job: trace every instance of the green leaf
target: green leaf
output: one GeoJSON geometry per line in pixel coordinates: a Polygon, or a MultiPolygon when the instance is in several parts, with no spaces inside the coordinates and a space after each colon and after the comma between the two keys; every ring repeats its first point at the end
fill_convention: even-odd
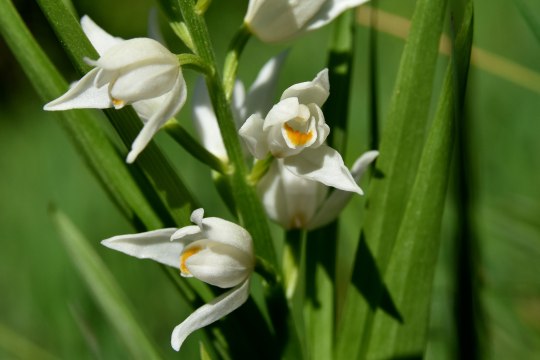
{"type": "Polygon", "coordinates": [[[513,3],[517,6],[525,21],[531,30],[534,34],[538,42],[540,42],[540,16],[538,12],[540,9],[537,2],[533,2],[536,6],[536,11],[532,10],[530,4],[526,4],[526,0],[515,0],[513,3]]]}
{"type": "MultiPolygon", "coordinates": [[[[59,113],[60,122],[83,157],[110,196],[126,217],[136,224],[141,224],[145,228],[158,228],[163,226],[162,222],[155,214],[152,208],[138,186],[135,178],[104,132],[99,126],[99,118],[97,113],[85,110],[59,113]]],[[[67,83],[63,79],[36,42],[22,21],[19,15],[9,0],[0,0],[0,29],[3,36],[39,95],[44,101],[60,96],[67,87],[67,83]]]]}
{"type": "MultiPolygon", "coordinates": [[[[365,351],[369,340],[372,317],[385,291],[380,277],[385,271],[417,171],[420,154],[424,140],[430,101],[433,90],[434,73],[438,52],[439,39],[442,28],[446,5],[446,0],[417,0],[410,32],[403,54],[380,146],[380,156],[377,161],[377,172],[369,187],[365,226],[362,233],[360,246],[357,251],[352,282],[348,290],[344,310],[338,326],[336,359],[355,359],[361,351],[365,351]]],[[[392,301],[387,301],[387,310],[392,312],[392,301]]]]}
{"type": "Polygon", "coordinates": [[[55,209],[51,209],[51,215],[70,258],[89,288],[91,293],[102,309],[114,327],[133,357],[137,359],[159,359],[160,357],[154,346],[136,321],[128,301],[106,266],[84,237],[67,216],[55,209]]]}
{"type": "Polygon", "coordinates": [[[5,353],[14,355],[15,358],[24,359],[56,360],[60,358],[54,356],[22,336],[1,324],[0,325],[0,347],[5,353]]]}
{"type": "MultiPolygon", "coordinates": [[[[140,167],[149,180],[162,203],[154,206],[164,206],[174,220],[174,224],[169,220],[165,218],[166,226],[176,225],[183,226],[190,224],[189,218],[192,210],[198,206],[197,202],[154,142],[151,142],[139,156],[134,166],[140,167]]],[[[83,60],[84,56],[95,59],[99,56],[84,34],[78,21],[61,2],[50,0],[38,0],[39,4],[75,66],[81,75],[89,71],[89,67],[83,60]]],[[[120,111],[112,110],[105,110],[105,113],[117,131],[124,144],[129,147],[142,128],[142,123],[132,108],[128,107],[120,111]]]]}
{"type": "Polygon", "coordinates": [[[423,150],[417,174],[387,269],[384,277],[385,283],[403,319],[401,323],[381,311],[375,314],[371,339],[367,353],[369,358],[402,358],[408,356],[423,357],[427,342],[428,321],[431,304],[433,282],[440,240],[440,229],[450,171],[458,109],[465,86],[472,43],[472,4],[469,3],[462,27],[458,35],[454,51],[455,55],[448,66],[435,118],[423,150]]]}

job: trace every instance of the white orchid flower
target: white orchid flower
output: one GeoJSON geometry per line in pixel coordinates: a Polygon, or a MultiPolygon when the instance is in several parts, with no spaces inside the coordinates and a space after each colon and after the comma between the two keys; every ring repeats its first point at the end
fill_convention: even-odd
{"type": "Polygon", "coordinates": [[[260,39],[265,42],[279,42],[289,40],[298,36],[306,32],[320,28],[332,21],[343,12],[349,9],[360,5],[368,1],[366,0],[250,0],[244,22],[250,31],[260,39]]]}
{"type": "Polygon", "coordinates": [[[179,268],[181,275],[185,277],[194,277],[209,284],[223,288],[233,288],[199,308],[174,329],[172,333],[171,345],[177,352],[186,338],[193,332],[216,321],[230,313],[242,305],[249,298],[250,276],[255,266],[255,259],[251,235],[244,229],[231,222],[215,217],[203,218],[204,212],[202,208],[192,212],[191,220],[195,225],[187,226],[179,229],[169,228],[136,234],[116,236],[102,241],[102,245],[141,259],[151,259],[166,265],[179,268]]]}
{"type": "Polygon", "coordinates": [[[328,70],[325,69],[318,73],[314,80],[293,85],[284,91],[280,102],[272,107],[264,119],[260,114],[256,113],[250,116],[239,131],[253,156],[258,159],[264,159],[270,152],[274,157],[283,159],[282,164],[286,169],[294,174],[303,178],[318,181],[326,185],[343,190],[362,194],[362,190],[358,186],[345,165],[341,156],[336,150],[326,145],[325,141],[330,131],[325,121],[321,108],[329,95],[329,87],[328,70]]]}
{"type": "MultiPolygon", "coordinates": [[[[239,80],[236,81],[232,97],[232,109],[238,128],[240,128],[246,118],[246,114],[257,113],[262,114],[267,112],[271,108],[279,72],[288,51],[285,51],[267,61],[261,69],[246,95],[244,84],[239,80]]],[[[193,95],[193,102],[192,116],[195,128],[199,136],[204,147],[214,155],[223,160],[228,160],[227,153],[221,135],[216,116],[211,103],[207,88],[203,80],[198,79],[193,95]]]]}
{"type": "Polygon", "coordinates": [[[54,111],[81,108],[96,108],[101,109],[113,107],[119,109],[130,103],[144,123],[144,127],[134,141],[127,157],[127,163],[132,163],[165,122],[179,111],[185,102],[187,94],[186,86],[177,56],[153,39],[145,38],[137,38],[126,40],[111,36],[93,22],[87,15],[80,20],[83,30],[100,56],[98,60],[84,59],[93,69],[77,82],[63,95],[45,105],[44,110],[54,111]]]}
{"type": "MultiPolygon", "coordinates": [[[[321,227],[335,220],[346,205],[352,196],[351,192],[336,190],[328,194],[328,187],[316,181],[302,178],[295,175],[286,169],[283,164],[283,160],[274,161],[269,170],[257,185],[257,190],[261,198],[266,211],[269,217],[286,229],[298,228],[310,230],[321,227]]],[[[356,160],[351,169],[351,173],[355,181],[358,183],[369,166],[378,156],[378,151],[368,151],[356,160]]]]}

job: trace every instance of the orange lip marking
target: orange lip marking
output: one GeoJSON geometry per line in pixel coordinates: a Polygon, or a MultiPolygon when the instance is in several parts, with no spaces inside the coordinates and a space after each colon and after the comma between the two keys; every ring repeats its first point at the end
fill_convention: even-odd
{"type": "Polygon", "coordinates": [[[294,129],[287,124],[285,122],[284,127],[286,131],[287,135],[287,136],[292,143],[297,146],[299,145],[303,145],[312,139],[313,135],[312,131],[307,132],[309,133],[304,133],[300,131],[294,129]]]}
{"type": "Polygon", "coordinates": [[[189,257],[190,257],[202,250],[203,249],[199,246],[195,246],[188,249],[187,249],[183,252],[182,253],[180,257],[180,270],[183,275],[191,275],[191,274],[185,263],[189,257]]]}

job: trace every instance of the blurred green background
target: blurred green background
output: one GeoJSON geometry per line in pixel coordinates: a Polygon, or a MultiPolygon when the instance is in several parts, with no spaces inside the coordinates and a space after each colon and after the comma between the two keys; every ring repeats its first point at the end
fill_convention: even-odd
{"type": "MultiPolygon", "coordinates": [[[[124,358],[126,352],[117,335],[93,300],[73,265],[61,243],[47,213],[48,204],[54,204],[67,213],[93,243],[131,300],[143,325],[168,358],[179,357],[169,346],[170,332],[188,313],[160,269],[150,261],[140,261],[106,249],[98,244],[101,239],[133,231],[86,168],[52,113],[42,111],[43,102],[36,95],[4,42],[0,39],[0,314],[0,358],[27,358],[24,343],[19,349],[15,338],[27,339],[59,358],[124,358]]],[[[534,0],[476,0],[475,4],[474,57],[470,72],[466,103],[466,117],[472,168],[470,175],[473,216],[473,238],[480,249],[474,261],[481,276],[477,293],[482,316],[481,337],[487,359],[540,358],[540,140],[540,3],[534,0]]],[[[459,283],[454,273],[461,265],[455,254],[456,220],[455,192],[451,186],[443,230],[443,241],[435,286],[428,357],[435,359],[456,358],[456,330],[453,317],[454,295],[459,283]]],[[[248,85],[265,61],[285,48],[292,48],[279,81],[278,93],[291,84],[310,79],[325,66],[330,29],[325,28],[286,45],[270,46],[251,39],[241,60],[239,76],[248,85]]],[[[378,107],[382,120],[385,116],[403,45],[404,27],[414,8],[414,0],[380,0],[377,62],[378,107]]],[[[128,1],[80,0],[73,3],[79,15],[87,14],[112,35],[128,38],[145,35],[149,10],[157,5],[150,1],[128,1]]],[[[359,24],[351,112],[351,133],[346,160],[349,165],[367,148],[369,29],[359,24]]],[[[212,186],[208,171],[190,157],[164,134],[158,134],[157,141],[165,150],[172,162],[211,215],[231,218],[212,186]]],[[[69,82],[78,79],[39,9],[32,0],[15,1],[21,14],[42,46],[69,82]]],[[[248,1],[215,1],[206,14],[218,56],[222,59],[229,41],[242,20],[248,1]]],[[[341,226],[343,238],[357,237],[357,218],[363,204],[356,198],[347,209],[341,226]]],[[[160,13],[161,28],[173,52],[182,49],[160,13]]],[[[188,338],[182,352],[182,358],[196,357],[199,335],[188,338]]],[[[177,118],[191,126],[189,101],[177,118]]],[[[348,268],[347,245],[341,249],[343,272],[348,268]]],[[[194,86],[195,74],[185,70],[188,87],[194,86]]],[[[441,54],[440,71],[448,59],[441,54]]]]}

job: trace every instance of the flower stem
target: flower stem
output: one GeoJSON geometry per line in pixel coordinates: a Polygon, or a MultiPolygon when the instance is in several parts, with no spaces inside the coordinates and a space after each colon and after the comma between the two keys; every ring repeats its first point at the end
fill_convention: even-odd
{"type": "Polygon", "coordinates": [[[227,153],[233,170],[230,175],[233,196],[235,200],[240,221],[253,237],[258,254],[274,264],[278,263],[265,213],[259,200],[254,188],[247,183],[247,167],[244,161],[244,157],[231,108],[231,104],[227,98],[221,78],[216,66],[216,62],[207,27],[204,18],[195,11],[194,0],[177,0],[187,28],[191,35],[196,55],[200,56],[213,70],[206,78],[206,83],[227,153]]]}
{"type": "Polygon", "coordinates": [[[253,186],[255,186],[266,173],[268,170],[274,159],[274,158],[271,154],[264,159],[256,161],[253,167],[251,172],[248,176],[248,183],[252,185],[253,186]]]}
{"type": "Polygon", "coordinates": [[[163,127],[172,138],[194,157],[200,161],[206,164],[214,170],[222,174],[226,174],[228,170],[226,164],[207,150],[195,139],[174,119],[170,119],[163,127]]]}
{"type": "Polygon", "coordinates": [[[212,67],[208,66],[204,60],[200,57],[196,55],[183,53],[178,55],[177,56],[181,67],[195,70],[206,75],[212,75],[213,69],[212,67]]]}
{"type": "Polygon", "coordinates": [[[270,287],[277,286],[279,282],[279,276],[274,267],[267,261],[262,258],[257,256],[255,266],[255,272],[259,274],[268,284],[270,287]]]}
{"type": "Polygon", "coordinates": [[[283,280],[287,299],[292,299],[298,283],[298,278],[300,273],[303,235],[305,233],[300,229],[292,229],[286,231],[285,237],[285,241],[283,253],[283,270],[284,278],[283,280]]]}

